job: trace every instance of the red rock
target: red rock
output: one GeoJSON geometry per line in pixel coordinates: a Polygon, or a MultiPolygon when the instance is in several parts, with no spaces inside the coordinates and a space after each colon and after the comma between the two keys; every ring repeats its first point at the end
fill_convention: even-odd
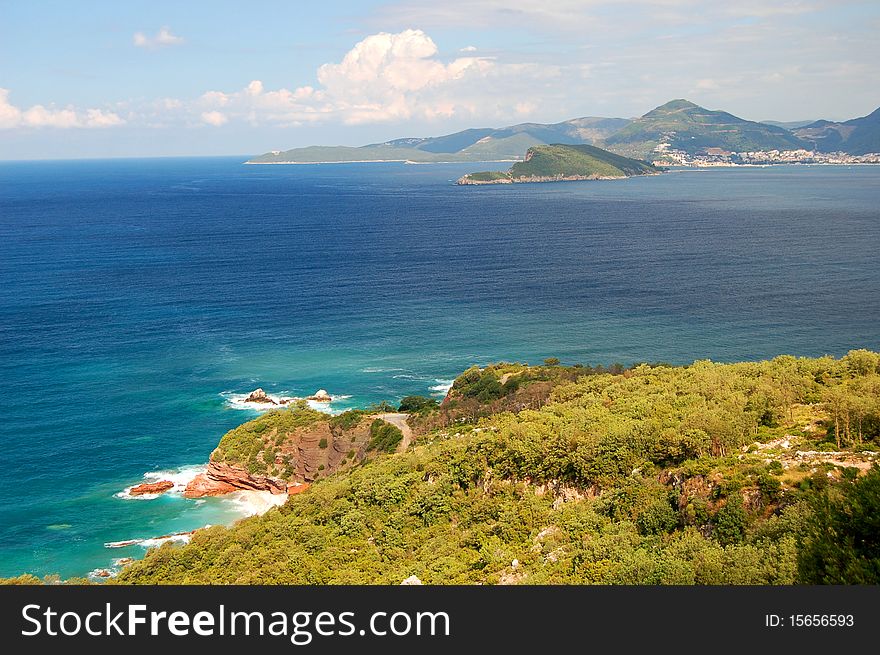
{"type": "Polygon", "coordinates": [[[310,484],[308,483],[292,483],[287,486],[287,492],[289,495],[293,495],[301,493],[305,491],[309,488],[310,484]]]}
{"type": "Polygon", "coordinates": [[[217,496],[232,492],[237,490],[237,488],[228,483],[212,479],[207,474],[199,474],[192,479],[187,485],[184,491],[184,497],[189,498],[198,498],[206,496],[217,496]]]}
{"type": "Polygon", "coordinates": [[[134,486],[129,491],[129,495],[134,496],[138,496],[148,494],[160,494],[166,492],[174,487],[174,482],[166,480],[154,483],[146,483],[134,486]]]}
{"type": "Polygon", "coordinates": [[[286,482],[263,475],[253,475],[241,468],[222,462],[210,462],[206,473],[197,475],[187,486],[183,495],[188,498],[197,498],[205,496],[217,496],[241,490],[254,491],[269,491],[274,494],[281,494],[286,493],[286,482]]]}
{"type": "Polygon", "coordinates": [[[228,484],[237,490],[269,491],[274,494],[281,494],[286,493],[286,483],[282,480],[259,474],[251,474],[242,468],[225,463],[213,461],[209,463],[206,475],[210,479],[228,484]]]}

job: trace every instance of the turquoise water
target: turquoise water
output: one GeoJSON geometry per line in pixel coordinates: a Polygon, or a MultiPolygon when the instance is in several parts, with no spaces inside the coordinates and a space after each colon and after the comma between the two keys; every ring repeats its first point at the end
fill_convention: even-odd
{"type": "Polygon", "coordinates": [[[224,432],[255,414],[230,407],[230,398],[259,386],[271,393],[305,396],[322,387],[343,399],[332,406],[339,410],[414,393],[437,394],[464,367],[502,359],[535,362],[552,355],[571,363],[752,359],[787,353],[802,355],[841,354],[854,347],[880,348],[880,167],[790,167],[680,172],[621,181],[459,188],[450,183],[474,165],[388,165],[242,166],[239,158],[24,163],[0,163],[0,443],[5,444],[0,485],[0,576],[22,573],[79,575],[144,552],[141,545],[109,550],[107,542],[154,537],[235,519],[243,509],[230,499],[185,500],[177,494],[139,501],[116,496],[151,472],[171,472],[203,464],[224,432]]]}

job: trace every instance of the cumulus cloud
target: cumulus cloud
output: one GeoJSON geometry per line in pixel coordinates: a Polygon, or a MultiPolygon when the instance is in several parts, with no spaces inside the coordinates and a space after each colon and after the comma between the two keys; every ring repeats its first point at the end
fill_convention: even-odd
{"type": "MultiPolygon", "coordinates": [[[[261,80],[255,79],[237,91],[208,90],[182,107],[168,108],[166,115],[175,114],[216,126],[233,121],[244,121],[250,124],[294,126],[323,121],[335,121],[347,124],[361,124],[393,120],[430,119],[473,114],[484,105],[477,96],[485,94],[485,82],[490,75],[498,75],[497,65],[490,59],[470,56],[443,60],[435,42],[421,30],[408,29],[394,34],[384,32],[368,36],[356,44],[339,61],[322,65],[316,70],[317,86],[305,85],[293,88],[267,89],[261,80]]],[[[155,111],[161,111],[162,104],[153,106],[155,111]]],[[[515,102],[508,103],[512,113],[515,102]]],[[[509,70],[518,76],[522,72],[509,70]]]]}
{"type": "Polygon", "coordinates": [[[201,118],[204,123],[217,127],[221,126],[228,122],[227,116],[218,111],[210,111],[201,113],[201,118]]]}
{"type": "Polygon", "coordinates": [[[126,121],[114,112],[91,108],[83,111],[70,107],[59,109],[38,104],[23,110],[10,103],[8,90],[0,88],[0,129],[9,129],[22,127],[39,128],[47,127],[54,128],[99,128],[123,125],[126,121]]]}
{"type": "Polygon", "coordinates": [[[137,47],[151,49],[182,44],[185,39],[172,33],[169,27],[163,25],[155,35],[151,37],[141,32],[136,32],[133,36],[133,44],[137,47]]]}
{"type": "Polygon", "coordinates": [[[7,89],[0,88],[0,129],[7,129],[17,127],[21,121],[21,110],[10,103],[8,99],[9,93],[7,89]]]}
{"type": "Polygon", "coordinates": [[[325,64],[318,69],[317,78],[337,111],[345,114],[344,120],[349,123],[367,122],[418,117],[432,117],[438,114],[448,114],[454,111],[454,95],[441,93],[471,78],[481,78],[494,66],[493,62],[487,58],[463,57],[445,63],[438,58],[439,51],[433,40],[421,30],[408,29],[398,33],[380,33],[366,37],[352,48],[338,64],[325,64]]]}

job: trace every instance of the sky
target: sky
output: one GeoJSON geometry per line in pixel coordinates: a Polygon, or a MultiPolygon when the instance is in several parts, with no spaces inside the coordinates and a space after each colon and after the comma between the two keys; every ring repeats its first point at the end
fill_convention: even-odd
{"type": "Polygon", "coordinates": [[[711,109],[722,109],[751,120],[846,119],[866,115],[880,105],[880,3],[876,0],[647,0],[624,2],[617,0],[379,0],[316,2],[268,0],[167,2],[163,0],[92,1],[0,0],[0,159],[22,159],[200,155],[246,155],[309,145],[360,145],[399,137],[439,135],[470,127],[501,126],[523,122],[555,122],[583,116],[635,117],[673,98],[685,98],[711,109]]]}

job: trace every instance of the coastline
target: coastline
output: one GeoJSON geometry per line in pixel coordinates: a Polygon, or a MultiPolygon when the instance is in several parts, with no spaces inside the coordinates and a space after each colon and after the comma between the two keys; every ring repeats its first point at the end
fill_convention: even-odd
{"type": "Polygon", "coordinates": [[[522,161],[522,159],[493,159],[463,160],[425,161],[417,161],[406,159],[361,159],[357,160],[308,161],[275,161],[269,162],[251,161],[249,160],[242,163],[245,165],[303,165],[326,164],[345,164],[368,163],[402,163],[412,165],[453,164],[479,163],[483,162],[488,163],[505,163],[522,161]]]}

